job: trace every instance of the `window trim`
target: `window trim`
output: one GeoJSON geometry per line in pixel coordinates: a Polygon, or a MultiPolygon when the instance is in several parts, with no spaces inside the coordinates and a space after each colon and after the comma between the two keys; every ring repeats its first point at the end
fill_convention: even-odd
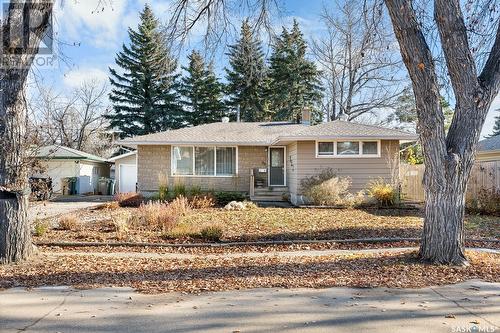
{"type": "Polygon", "coordinates": [[[170,177],[180,177],[203,178],[231,178],[238,177],[239,173],[239,151],[238,146],[224,145],[170,145],[170,177]],[[195,148],[198,147],[214,148],[214,175],[195,175],[196,166],[195,162],[196,158],[195,148]],[[193,174],[183,175],[176,175],[174,172],[174,147],[187,147],[191,148],[193,156],[193,160],[192,165],[193,174]],[[235,155],[236,163],[236,167],[235,174],[231,175],[217,175],[217,166],[216,168],[217,160],[217,148],[235,148],[236,156],[235,155]]]}
{"type": "Polygon", "coordinates": [[[334,158],[381,158],[381,140],[367,139],[365,140],[361,139],[344,139],[340,140],[315,140],[315,158],[325,158],[329,159],[334,158]],[[338,155],[337,150],[337,142],[346,142],[348,141],[355,142],[359,142],[359,153],[356,155],[338,155]],[[333,143],[334,150],[333,155],[323,155],[319,154],[319,143],[323,143],[325,142],[329,142],[333,143]],[[363,142],[377,142],[377,154],[363,154],[363,142]]]}

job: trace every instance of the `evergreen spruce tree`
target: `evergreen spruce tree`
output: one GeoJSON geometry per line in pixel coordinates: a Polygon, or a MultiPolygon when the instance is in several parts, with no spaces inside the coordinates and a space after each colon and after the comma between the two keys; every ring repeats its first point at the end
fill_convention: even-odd
{"type": "MultiPolygon", "coordinates": [[[[494,122],[493,133],[488,137],[492,137],[500,135],[500,115],[497,115],[495,118],[495,124],[494,122]]],[[[500,112],[500,109],[495,110],[498,112],[500,112]]]]}
{"type": "Polygon", "coordinates": [[[255,36],[247,18],[242,24],[240,37],[234,45],[230,45],[228,54],[229,58],[229,68],[226,69],[226,78],[227,80],[226,91],[229,97],[228,105],[235,111],[239,106],[241,120],[250,122],[255,121],[261,121],[266,119],[266,102],[264,97],[265,93],[266,71],[265,59],[260,40],[255,36]]]}
{"type": "Polygon", "coordinates": [[[113,89],[110,94],[110,99],[113,104],[113,112],[105,117],[110,121],[110,127],[122,131],[121,137],[146,134],[185,126],[185,122],[179,96],[177,92],[178,86],[178,76],[175,72],[177,64],[170,54],[165,39],[159,30],[159,24],[150,7],[146,5],[140,16],[140,22],[137,30],[129,29],[130,46],[123,45],[122,51],[117,54],[115,61],[120,70],[110,68],[110,81],[113,89]]]}
{"type": "Polygon", "coordinates": [[[189,63],[188,67],[182,67],[188,74],[183,77],[180,91],[184,98],[183,103],[187,106],[188,112],[186,116],[190,124],[194,126],[202,124],[220,121],[222,117],[226,115],[226,107],[222,99],[222,93],[223,87],[215,75],[212,66],[206,66],[203,58],[199,52],[193,51],[188,57],[189,63]]]}
{"type": "Polygon", "coordinates": [[[298,22],[294,20],[292,31],[288,31],[284,26],[282,33],[276,40],[273,47],[273,53],[270,60],[269,81],[268,97],[270,101],[270,108],[274,111],[273,120],[280,120],[301,121],[301,110],[306,107],[311,109],[313,112],[311,120],[321,121],[320,111],[316,108],[321,97],[321,88],[319,76],[319,72],[314,63],[306,58],[307,45],[300,30],[298,22]]]}

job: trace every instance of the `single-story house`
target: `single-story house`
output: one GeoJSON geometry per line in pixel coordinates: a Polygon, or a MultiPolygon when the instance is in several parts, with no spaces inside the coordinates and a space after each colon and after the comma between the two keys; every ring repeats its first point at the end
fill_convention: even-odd
{"type": "Polygon", "coordinates": [[[114,169],[115,189],[115,193],[123,193],[136,192],[137,180],[137,155],[136,151],[131,151],[108,159],[109,163],[114,163],[114,166],[112,166],[112,172],[114,169]]]}
{"type": "Polygon", "coordinates": [[[161,178],[167,176],[170,187],[179,182],[188,186],[195,186],[208,190],[245,192],[254,200],[280,200],[285,194],[295,205],[303,202],[301,183],[303,179],[318,174],[322,169],[333,168],[339,176],[347,176],[351,178],[353,192],[365,189],[368,182],[372,179],[380,177],[390,181],[392,174],[399,172],[399,149],[401,141],[416,141],[417,135],[403,131],[339,120],[311,126],[306,122],[302,124],[286,122],[230,122],[226,119],[220,122],[145,135],[121,140],[119,144],[137,149],[137,189],[144,194],[157,193],[161,178]]]}
{"type": "Polygon", "coordinates": [[[476,156],[476,161],[500,161],[500,135],[498,135],[479,141],[476,156]]]}
{"type": "Polygon", "coordinates": [[[40,162],[36,169],[31,172],[31,177],[36,177],[51,178],[52,182],[52,192],[58,194],[67,193],[67,188],[63,179],[72,178],[76,179],[76,194],[97,193],[98,181],[100,177],[109,177],[110,171],[109,163],[104,158],[71,148],[58,145],[49,145],[37,149],[35,156],[40,162]]]}

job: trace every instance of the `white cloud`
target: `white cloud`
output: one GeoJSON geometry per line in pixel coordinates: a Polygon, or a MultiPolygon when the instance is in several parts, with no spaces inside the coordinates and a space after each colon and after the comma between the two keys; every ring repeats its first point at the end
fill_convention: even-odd
{"type": "Polygon", "coordinates": [[[108,74],[102,70],[97,68],[83,68],[79,69],[70,71],[64,75],[63,81],[65,86],[69,88],[77,88],[81,86],[83,82],[94,80],[98,82],[103,82],[101,83],[107,82],[108,78],[108,74]]]}
{"type": "Polygon", "coordinates": [[[71,0],[62,2],[60,7],[56,11],[56,20],[63,39],[69,39],[73,42],[84,42],[100,48],[114,48],[121,38],[121,19],[123,18],[127,2],[123,0],[113,1],[105,1],[105,4],[98,7],[100,0],[71,0]]]}

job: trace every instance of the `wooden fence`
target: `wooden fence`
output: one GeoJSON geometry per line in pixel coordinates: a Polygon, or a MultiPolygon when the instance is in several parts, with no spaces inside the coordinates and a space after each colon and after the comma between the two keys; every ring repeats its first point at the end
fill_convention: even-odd
{"type": "MultiPolygon", "coordinates": [[[[471,174],[468,185],[467,195],[473,197],[477,195],[481,189],[495,189],[500,190],[500,161],[485,161],[483,162],[476,162],[471,174]]],[[[425,169],[424,165],[409,165],[401,162],[400,171],[400,177],[402,184],[402,189],[403,195],[406,200],[420,202],[424,201],[423,181],[424,169],[425,169]]]]}

